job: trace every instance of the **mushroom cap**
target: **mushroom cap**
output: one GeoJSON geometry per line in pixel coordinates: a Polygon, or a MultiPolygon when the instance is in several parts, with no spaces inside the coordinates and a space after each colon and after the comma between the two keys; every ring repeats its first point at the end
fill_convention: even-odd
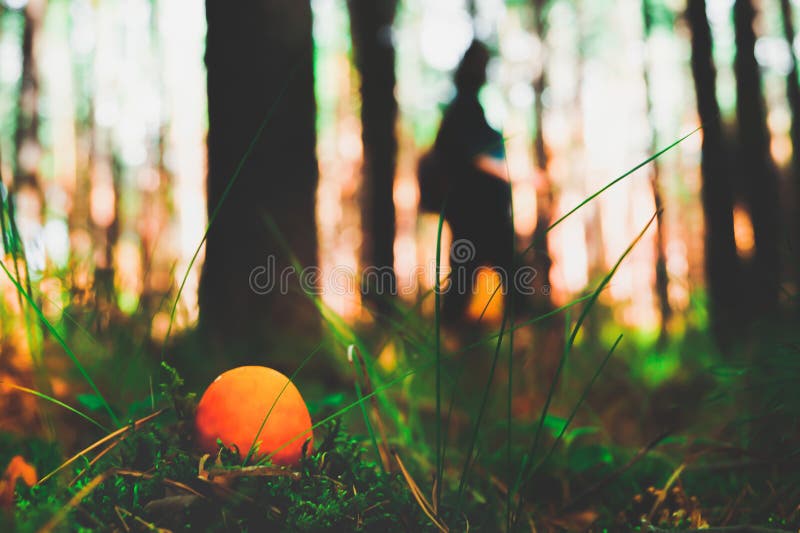
{"type": "Polygon", "coordinates": [[[306,404],[297,388],[288,377],[273,369],[261,366],[242,366],[224,372],[211,383],[202,396],[198,405],[195,419],[196,439],[200,450],[209,453],[217,453],[217,438],[228,448],[238,447],[240,457],[245,458],[258,434],[257,449],[253,456],[256,460],[275,452],[270,459],[274,464],[286,466],[296,465],[300,460],[304,443],[307,439],[313,439],[310,416],[306,404]],[[269,412],[268,417],[259,435],[259,428],[269,412]]]}

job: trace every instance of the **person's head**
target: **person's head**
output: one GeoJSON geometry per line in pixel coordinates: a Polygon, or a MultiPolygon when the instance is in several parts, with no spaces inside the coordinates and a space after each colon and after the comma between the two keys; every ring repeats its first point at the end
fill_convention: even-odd
{"type": "Polygon", "coordinates": [[[477,40],[474,40],[464,54],[458,67],[455,73],[455,86],[459,93],[477,93],[486,81],[486,69],[490,56],[488,49],[483,43],[477,40]]]}

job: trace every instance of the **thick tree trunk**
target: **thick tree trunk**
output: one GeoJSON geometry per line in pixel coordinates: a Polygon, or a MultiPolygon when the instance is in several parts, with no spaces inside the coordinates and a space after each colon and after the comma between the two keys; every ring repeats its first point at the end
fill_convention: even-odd
{"type": "Polygon", "coordinates": [[[784,35],[790,50],[791,68],[787,74],[786,87],[787,100],[791,113],[791,123],[790,134],[792,145],[792,178],[795,193],[794,200],[794,219],[786,222],[793,225],[794,233],[794,242],[792,248],[795,252],[794,260],[795,262],[794,279],[796,287],[796,293],[800,288],[800,85],[798,85],[798,63],[793,47],[795,40],[795,29],[793,23],[793,11],[789,0],[781,0],[782,22],[784,35]]]}
{"type": "Polygon", "coordinates": [[[305,268],[316,265],[316,241],[315,200],[318,172],[315,150],[315,123],[310,2],[302,0],[244,0],[240,2],[206,1],[208,28],[206,54],[209,117],[207,190],[209,221],[216,214],[209,231],[200,289],[200,327],[218,341],[265,346],[286,337],[289,332],[303,331],[303,338],[313,337],[317,314],[302,289],[313,289],[319,275],[305,276],[302,288],[298,271],[287,275],[283,284],[280,272],[289,265],[289,255],[283,246],[284,241],[305,268]],[[268,219],[274,222],[280,237],[270,230],[268,219]]]}
{"type": "Polygon", "coordinates": [[[739,263],[734,240],[732,213],[732,190],[724,150],[723,134],[716,95],[716,71],[712,56],[712,39],[704,0],[688,0],[687,17],[692,33],[692,56],[691,61],[699,116],[703,126],[702,163],[702,201],[705,220],[705,250],[706,276],[712,327],[717,340],[722,344],[727,344],[730,335],[738,325],[737,310],[741,304],[739,300],[739,263]]]}
{"type": "Polygon", "coordinates": [[[393,195],[397,147],[396,130],[397,103],[394,95],[395,85],[395,52],[391,35],[391,29],[397,5],[396,0],[348,0],[355,63],[361,78],[361,108],[362,138],[364,150],[362,227],[363,231],[362,259],[365,266],[377,269],[380,275],[365,277],[372,285],[363,287],[365,297],[375,302],[382,309],[387,309],[387,298],[392,295],[396,285],[394,266],[395,211],[393,195]]]}
{"type": "MultiPolygon", "coordinates": [[[[667,327],[672,312],[668,296],[668,276],[666,263],[664,215],[660,179],[660,162],[656,160],[652,162],[651,188],[657,215],[657,220],[655,246],[656,257],[655,266],[655,282],[661,322],[659,342],[666,341],[668,332],[667,327]]],[[[653,107],[649,69],[649,56],[645,56],[645,61],[643,67],[643,74],[646,96],[646,107],[651,129],[650,153],[654,153],[658,150],[656,125],[653,116],[653,107]]],[[[652,26],[652,14],[650,6],[650,0],[642,0],[642,11],[645,47],[649,42],[652,26]]]]}
{"type": "Polygon", "coordinates": [[[749,271],[747,287],[751,287],[749,298],[752,305],[747,306],[753,318],[777,311],[780,281],[779,242],[779,209],[777,173],[770,155],[770,140],[766,122],[765,106],[762,94],[758,63],[754,56],[755,36],[753,25],[755,13],[751,0],[737,0],[734,6],[735,37],[737,50],[734,64],[737,87],[737,110],[740,163],[739,167],[753,225],[755,245],[755,256],[749,271]]]}

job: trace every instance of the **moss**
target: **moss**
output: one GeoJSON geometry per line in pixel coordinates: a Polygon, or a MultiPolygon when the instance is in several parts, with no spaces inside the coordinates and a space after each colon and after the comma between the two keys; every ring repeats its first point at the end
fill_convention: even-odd
{"type": "MultiPolygon", "coordinates": [[[[337,422],[322,428],[323,437],[317,449],[303,458],[298,468],[292,471],[275,467],[242,469],[236,455],[222,448],[217,457],[205,461],[214,464],[213,476],[200,480],[200,458],[191,448],[191,431],[186,431],[193,415],[194,396],[178,393],[182,382],[175,371],[167,367],[163,398],[172,404],[169,412],[152,423],[128,432],[115,448],[91,466],[88,459],[77,462],[60,475],[32,488],[19,486],[13,520],[17,531],[36,531],[62,509],[70,509],[60,527],[66,531],[97,530],[100,526],[136,530],[163,527],[176,531],[372,531],[406,529],[425,530],[428,522],[399,475],[382,472],[378,465],[364,458],[363,439],[346,433],[337,422]],[[69,500],[86,488],[88,492],[79,505],[72,507],[69,500]],[[103,480],[95,488],[91,486],[98,475],[103,480]]],[[[58,452],[44,454],[34,448],[35,440],[24,445],[0,447],[3,456],[26,451],[28,456],[42,458],[41,471],[49,471],[57,466],[58,452]]]]}

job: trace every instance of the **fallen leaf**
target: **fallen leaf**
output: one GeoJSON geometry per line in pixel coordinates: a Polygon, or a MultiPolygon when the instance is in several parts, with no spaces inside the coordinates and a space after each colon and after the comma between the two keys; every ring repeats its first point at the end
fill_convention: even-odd
{"type": "Polygon", "coordinates": [[[22,456],[16,455],[10,461],[0,481],[0,508],[10,508],[14,501],[14,494],[17,482],[20,479],[29,487],[34,485],[38,478],[35,467],[26,462],[22,456]]]}

